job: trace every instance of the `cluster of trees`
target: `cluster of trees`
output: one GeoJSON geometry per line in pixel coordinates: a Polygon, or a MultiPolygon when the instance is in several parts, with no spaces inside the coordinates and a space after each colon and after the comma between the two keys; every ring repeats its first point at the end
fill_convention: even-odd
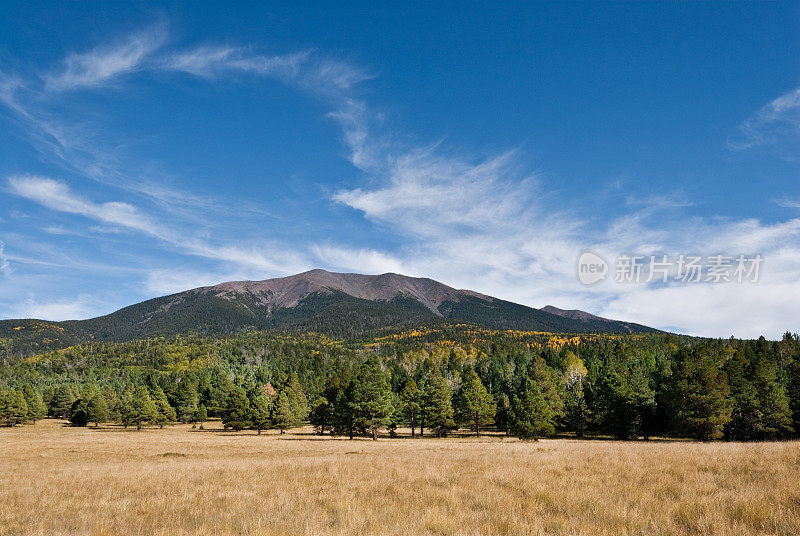
{"type": "Polygon", "coordinates": [[[463,366],[456,376],[446,369],[442,370],[429,359],[421,361],[411,373],[399,373],[397,368],[392,375],[384,371],[378,359],[374,357],[359,366],[352,378],[344,378],[337,373],[327,377],[324,390],[313,405],[310,420],[320,434],[347,435],[351,438],[356,434],[369,435],[375,439],[380,429],[386,426],[394,436],[397,426],[404,425],[410,428],[412,436],[424,436],[426,428],[440,438],[461,427],[468,428],[478,436],[482,428],[494,424],[499,428],[523,438],[535,439],[553,432],[557,411],[550,404],[561,405],[560,399],[547,400],[546,396],[555,392],[554,378],[541,358],[532,361],[520,383],[520,390],[511,399],[503,392],[496,401],[470,363],[463,366]]]}
{"type": "Polygon", "coordinates": [[[155,339],[116,344],[89,344],[29,358],[18,358],[0,366],[0,424],[12,425],[48,416],[70,419],[76,426],[113,421],[126,426],[163,425],[172,422],[199,422],[219,417],[228,429],[285,430],[309,422],[322,434],[378,437],[379,431],[408,427],[411,434],[445,436],[460,427],[478,435],[488,429],[532,439],[562,433],[608,435],[624,440],[655,435],[745,441],[796,437],[800,431],[800,338],[787,333],[780,341],[707,340],[661,334],[556,336],[518,332],[477,332],[474,327],[464,327],[401,346],[369,342],[349,347],[317,336],[293,337],[254,333],[230,338],[155,339]]]}
{"type": "Polygon", "coordinates": [[[288,429],[302,425],[305,421],[309,411],[307,400],[297,374],[294,373],[276,389],[270,383],[264,384],[255,384],[251,382],[248,386],[233,386],[225,399],[221,412],[221,419],[226,428],[237,430],[248,428],[255,428],[260,435],[263,429],[279,429],[282,434],[288,429]]]}
{"type": "Polygon", "coordinates": [[[0,388],[0,425],[7,426],[12,426],[30,421],[35,423],[39,419],[43,418],[46,414],[46,407],[39,392],[28,384],[24,384],[18,389],[4,389],[0,388]]]}
{"type": "MultiPolygon", "coordinates": [[[[136,426],[139,430],[145,423],[162,426],[176,421],[176,413],[160,386],[150,389],[144,385],[135,386],[131,385],[119,393],[111,387],[102,388],[95,383],[88,383],[79,388],[70,384],[47,387],[42,394],[27,382],[19,388],[4,391],[0,390],[0,423],[10,426],[49,417],[67,419],[75,426],[85,426],[93,422],[97,426],[103,423],[115,422],[126,426],[136,426]]],[[[203,417],[201,410],[196,417],[203,417]]]]}

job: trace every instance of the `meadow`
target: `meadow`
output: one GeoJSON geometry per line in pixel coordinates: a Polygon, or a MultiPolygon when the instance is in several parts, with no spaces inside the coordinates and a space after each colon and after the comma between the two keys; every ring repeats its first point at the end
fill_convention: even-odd
{"type": "Polygon", "coordinates": [[[137,431],[114,426],[97,429],[65,427],[64,422],[50,419],[0,431],[0,535],[219,535],[324,534],[615,534],[799,534],[800,526],[800,442],[749,443],[699,443],[683,441],[628,442],[560,439],[525,442],[501,436],[449,439],[335,439],[314,436],[309,428],[286,433],[224,432],[218,422],[207,423],[204,431],[181,425],[137,431]]]}

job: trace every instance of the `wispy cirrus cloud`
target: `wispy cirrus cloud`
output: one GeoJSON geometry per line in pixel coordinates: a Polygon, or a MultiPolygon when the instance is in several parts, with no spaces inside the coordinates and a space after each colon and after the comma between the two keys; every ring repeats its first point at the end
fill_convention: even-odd
{"type": "Polygon", "coordinates": [[[800,200],[791,199],[787,198],[782,198],[784,199],[779,199],[774,202],[778,205],[784,208],[796,209],[800,209],[800,200]]]}
{"type": "Polygon", "coordinates": [[[533,214],[538,203],[534,195],[535,177],[521,177],[515,168],[518,164],[515,150],[475,163],[437,154],[435,146],[394,157],[384,181],[376,188],[344,190],[335,193],[333,199],[363,212],[367,218],[386,224],[394,225],[403,232],[421,235],[441,234],[450,235],[455,229],[467,233],[481,229],[490,229],[500,232],[512,219],[533,214]]]}
{"type": "Polygon", "coordinates": [[[116,201],[103,203],[95,203],[84,199],[74,194],[66,184],[46,177],[30,175],[17,175],[9,178],[8,182],[11,193],[35,202],[53,210],[84,216],[105,223],[143,232],[158,238],[164,238],[164,232],[159,229],[158,225],[131,204],[116,201]]]}
{"type": "Polygon", "coordinates": [[[303,51],[282,55],[267,55],[258,53],[247,47],[219,46],[203,46],[165,54],[159,61],[159,66],[163,71],[184,73],[211,80],[244,74],[277,80],[284,84],[304,91],[332,108],[326,116],[337,122],[341,128],[345,144],[351,151],[351,162],[361,169],[374,171],[380,164],[367,141],[369,127],[377,118],[370,112],[367,105],[355,92],[358,85],[374,77],[370,71],[347,62],[323,56],[312,51],[303,51]]]}
{"type": "Polygon", "coordinates": [[[250,50],[242,47],[222,46],[204,46],[170,53],[159,59],[158,66],[161,70],[187,73],[196,76],[210,79],[228,75],[235,72],[252,74],[271,77],[286,80],[293,80],[299,76],[310,56],[311,52],[300,52],[284,55],[266,55],[254,53],[250,50]]]}
{"type": "Polygon", "coordinates": [[[516,151],[480,160],[441,154],[436,147],[393,156],[385,175],[370,178],[369,185],[336,192],[332,199],[362,213],[367,219],[406,238],[399,253],[329,245],[319,253],[335,260],[338,267],[355,271],[378,258],[380,267],[397,266],[407,273],[427,275],[459,287],[472,289],[537,307],[550,303],[558,306],[583,308],[598,314],[698,335],[778,336],[788,328],[787,315],[800,313],[797,290],[800,286],[800,218],[771,224],[750,218],[740,220],[688,217],[685,210],[693,204],[681,195],[663,195],[639,201],[628,197],[616,218],[599,223],[589,217],[591,207],[572,204],[545,191],[538,177],[519,173],[523,167],[516,151]],[[762,254],[765,266],[758,284],[671,284],[660,286],[645,283],[625,285],[610,280],[591,288],[577,283],[576,264],[578,256],[589,249],[612,261],[619,255],[695,254],[712,255],[762,254]]]}
{"type": "Polygon", "coordinates": [[[142,32],[131,35],[115,45],[98,47],[84,53],[73,53],[67,56],[59,67],[52,72],[45,73],[42,77],[46,91],[51,92],[102,87],[112,82],[119,77],[143,69],[146,60],[155,52],[163,46],[167,39],[168,33],[165,25],[157,24],[142,32]]]}
{"type": "Polygon", "coordinates": [[[5,277],[9,277],[12,272],[12,268],[9,262],[8,258],[5,254],[5,244],[0,240],[0,274],[5,277]]]}
{"type": "Polygon", "coordinates": [[[41,176],[24,175],[8,177],[8,192],[55,211],[81,216],[105,224],[109,224],[130,231],[141,233],[169,244],[185,253],[209,259],[221,261],[255,272],[285,274],[308,268],[310,263],[306,255],[285,250],[284,245],[264,241],[249,245],[241,243],[235,245],[196,236],[185,228],[178,228],[162,222],[129,203],[114,201],[99,203],[84,198],[74,193],[65,183],[41,176]]]}
{"type": "Polygon", "coordinates": [[[728,140],[729,147],[736,150],[745,150],[759,147],[774,146],[786,143],[797,143],[800,138],[800,88],[797,88],[780,96],[764,106],[740,125],[738,134],[728,140]]]}
{"type": "MultiPolygon", "coordinates": [[[[69,108],[64,107],[63,92],[71,90],[121,89],[124,76],[144,72],[155,74],[185,74],[213,81],[224,77],[253,76],[274,80],[303,91],[332,107],[330,117],[340,122],[347,137],[359,128],[349,119],[365,105],[351,92],[359,83],[372,77],[365,69],[310,51],[302,51],[281,55],[261,53],[253,47],[210,45],[182,48],[170,47],[167,24],[155,24],[143,31],[132,34],[112,45],[102,45],[85,52],[73,52],[51,70],[41,73],[37,80],[0,70],[0,103],[11,113],[42,157],[69,172],[134,194],[180,217],[197,220],[203,213],[223,213],[239,217],[259,210],[240,198],[237,211],[229,211],[230,201],[171,187],[175,178],[159,171],[158,164],[143,165],[108,147],[125,145],[124,139],[112,144],[115,134],[88,120],[75,121],[69,108]]],[[[205,223],[219,220],[211,217],[205,223]]],[[[359,125],[367,121],[359,118],[359,125]]]]}

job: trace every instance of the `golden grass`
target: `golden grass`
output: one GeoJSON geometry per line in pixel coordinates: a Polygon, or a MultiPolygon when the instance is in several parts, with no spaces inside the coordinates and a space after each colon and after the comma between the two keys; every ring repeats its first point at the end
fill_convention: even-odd
{"type": "Polygon", "coordinates": [[[628,443],[605,441],[545,440],[531,444],[497,437],[474,439],[383,439],[379,441],[318,438],[307,434],[235,434],[220,431],[218,423],[201,432],[185,426],[135,431],[64,428],[57,421],[43,421],[33,425],[0,430],[0,535],[115,535],[424,534],[648,534],[800,534],[800,443],[737,444],[672,442],[628,443]]]}

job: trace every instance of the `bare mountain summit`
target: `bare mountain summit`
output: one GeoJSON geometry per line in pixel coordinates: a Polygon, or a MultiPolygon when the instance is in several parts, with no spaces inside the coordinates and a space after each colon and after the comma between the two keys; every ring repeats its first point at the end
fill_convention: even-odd
{"type": "Polygon", "coordinates": [[[462,297],[469,296],[491,302],[493,298],[468,290],[458,290],[428,278],[418,278],[389,273],[378,275],[366,275],[351,273],[334,273],[319,269],[315,269],[297,275],[260,281],[245,281],[229,282],[197,290],[210,293],[222,298],[235,300],[237,296],[247,294],[259,298],[259,303],[272,308],[294,307],[303,299],[314,292],[329,293],[339,291],[356,298],[372,301],[390,301],[398,297],[409,297],[418,301],[437,316],[442,316],[438,308],[446,301],[458,302],[462,297]]]}

